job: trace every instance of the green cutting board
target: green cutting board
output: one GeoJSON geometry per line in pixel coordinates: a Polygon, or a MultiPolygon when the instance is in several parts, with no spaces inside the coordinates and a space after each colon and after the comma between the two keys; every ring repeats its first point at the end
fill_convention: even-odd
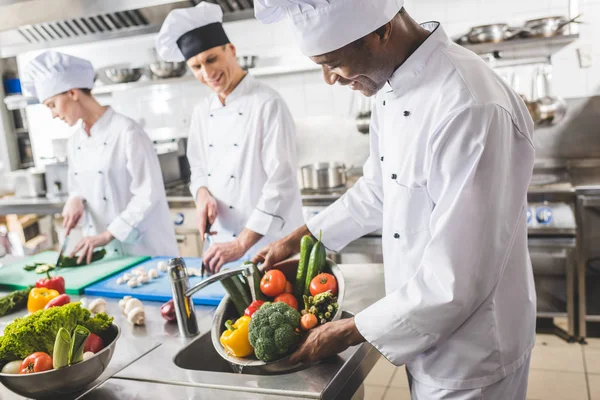
{"type": "MultiPolygon", "coordinates": [[[[70,294],[82,294],[85,288],[107,277],[118,273],[123,270],[140,263],[150,258],[145,256],[133,256],[129,257],[112,257],[103,259],[84,266],[68,268],[61,268],[57,274],[65,278],[66,293],[70,294]]],[[[0,287],[12,290],[23,289],[34,284],[39,279],[47,276],[44,274],[40,275],[32,271],[25,271],[24,266],[35,262],[56,264],[58,252],[52,251],[47,251],[36,255],[24,258],[17,262],[0,267],[0,287]]],[[[51,273],[52,276],[56,274],[51,273]]]]}

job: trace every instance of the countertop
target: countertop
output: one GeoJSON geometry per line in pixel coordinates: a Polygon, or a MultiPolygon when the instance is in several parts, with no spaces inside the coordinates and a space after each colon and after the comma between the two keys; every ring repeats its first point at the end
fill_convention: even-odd
{"type": "MultiPolygon", "coordinates": [[[[112,362],[102,376],[87,388],[73,395],[72,399],[117,399],[121,400],[147,398],[228,399],[240,399],[240,390],[225,390],[217,383],[239,377],[254,393],[244,391],[243,399],[283,399],[277,392],[260,391],[260,387],[269,387],[269,379],[282,379],[276,376],[235,375],[212,372],[184,370],[172,363],[176,353],[192,341],[179,337],[176,324],[166,323],[159,314],[161,303],[151,302],[144,302],[146,313],[146,325],[142,327],[132,327],[121,313],[116,299],[107,299],[109,313],[122,330],[112,362]],[[159,373],[163,378],[144,376],[144,372],[147,367],[150,375],[159,373]],[[153,393],[146,396],[140,393],[153,393]]],[[[346,280],[346,293],[343,308],[348,312],[357,313],[384,296],[383,268],[382,264],[355,264],[353,265],[339,265],[346,280]]],[[[370,345],[366,343],[346,351],[350,353],[360,353],[364,360],[359,376],[352,374],[352,381],[365,378],[368,372],[373,366],[380,354],[370,345]]],[[[201,332],[205,332],[211,326],[214,307],[196,306],[196,312],[201,332]]],[[[0,400],[14,400],[23,398],[0,386],[0,400]]],[[[0,331],[15,318],[26,314],[25,311],[0,318],[0,331]]],[[[313,392],[304,393],[308,397],[318,396],[319,387],[312,387],[313,392]]],[[[324,371],[328,368],[327,364],[319,367],[324,371]]],[[[1,296],[7,292],[0,292],[1,296]]]]}

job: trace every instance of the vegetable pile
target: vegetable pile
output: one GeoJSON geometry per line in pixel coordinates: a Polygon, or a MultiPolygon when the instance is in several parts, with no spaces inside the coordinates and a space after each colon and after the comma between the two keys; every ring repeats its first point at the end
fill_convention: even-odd
{"type": "Polygon", "coordinates": [[[240,276],[234,276],[221,281],[240,318],[235,321],[229,320],[225,323],[227,329],[222,334],[220,341],[227,353],[235,357],[248,357],[253,355],[258,359],[267,362],[276,361],[292,353],[305,332],[319,325],[332,321],[338,310],[337,296],[338,290],[337,281],[334,276],[324,271],[326,264],[325,248],[320,237],[316,244],[312,236],[308,235],[302,239],[299,263],[294,283],[288,281],[282,271],[274,269],[262,274],[257,266],[253,266],[252,278],[247,280],[240,276]]]}
{"type": "MultiPolygon", "coordinates": [[[[48,369],[47,356],[51,358],[50,366],[56,368],[74,364],[83,360],[83,354],[89,340],[94,336],[98,337],[112,325],[113,318],[104,313],[99,313],[92,317],[90,311],[84,308],[77,302],[40,310],[22,318],[17,318],[5,328],[4,335],[0,337],[0,364],[4,367],[2,371],[8,370],[13,371],[17,361],[22,359],[20,373],[41,372],[48,369]]],[[[99,351],[98,340],[94,338],[90,348],[99,351]]]]}

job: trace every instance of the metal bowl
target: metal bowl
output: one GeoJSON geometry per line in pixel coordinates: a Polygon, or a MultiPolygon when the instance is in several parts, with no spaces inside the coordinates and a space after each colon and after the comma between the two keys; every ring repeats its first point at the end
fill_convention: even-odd
{"type": "Polygon", "coordinates": [[[11,374],[4,374],[0,373],[0,383],[12,391],[24,397],[38,399],[59,398],[64,395],[78,391],[84,388],[96,380],[105,370],[110,362],[115,350],[116,343],[120,335],[120,329],[114,322],[111,327],[105,332],[101,336],[105,343],[108,343],[105,348],[90,359],[68,367],[39,373],[19,375],[11,374]]]}
{"type": "Polygon", "coordinates": [[[186,62],[174,62],[160,61],[156,61],[148,65],[153,76],[157,77],[162,79],[167,78],[179,77],[184,75],[186,71],[186,62]]]}
{"type": "MultiPolygon", "coordinates": [[[[287,373],[309,367],[303,364],[292,364],[289,360],[290,355],[283,358],[272,362],[264,362],[253,357],[243,358],[239,358],[228,355],[220,343],[220,337],[225,329],[224,323],[229,319],[236,319],[237,313],[233,304],[226,295],[220,303],[216,310],[211,331],[211,336],[214,348],[222,358],[229,362],[233,370],[242,373],[265,375],[287,373]]],[[[342,315],[342,306],[344,298],[345,288],[345,281],[340,269],[333,261],[327,259],[326,271],[334,275],[338,284],[338,309],[333,318],[334,321],[341,319],[342,315]]],[[[299,258],[294,258],[283,261],[272,268],[282,271],[289,282],[295,283],[296,274],[299,258]]]]}
{"type": "Polygon", "coordinates": [[[140,79],[142,75],[142,68],[108,68],[104,70],[105,76],[113,83],[123,83],[134,82],[140,79]]]}

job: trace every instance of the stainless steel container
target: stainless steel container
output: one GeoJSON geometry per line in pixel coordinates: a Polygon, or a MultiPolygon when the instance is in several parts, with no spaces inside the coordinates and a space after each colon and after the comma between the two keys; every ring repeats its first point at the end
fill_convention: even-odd
{"type": "MultiPolygon", "coordinates": [[[[309,367],[303,364],[291,364],[288,356],[272,362],[264,362],[253,357],[243,358],[239,358],[228,355],[221,344],[219,339],[226,328],[224,323],[229,319],[235,319],[236,313],[235,309],[227,294],[220,303],[215,312],[211,333],[212,342],[215,349],[221,357],[230,363],[233,369],[241,373],[264,375],[262,374],[279,374],[309,367]]],[[[338,284],[338,310],[332,319],[335,321],[341,319],[345,290],[345,281],[340,269],[334,262],[328,259],[327,262],[326,270],[334,275],[338,284]]],[[[283,261],[273,267],[284,273],[288,281],[295,282],[296,275],[298,264],[298,258],[294,258],[283,261]]]]}
{"type": "Polygon", "coordinates": [[[32,374],[19,374],[17,375],[0,373],[0,383],[12,391],[27,398],[41,399],[42,398],[53,399],[69,397],[68,394],[82,389],[97,379],[105,370],[108,366],[114,353],[117,341],[120,335],[120,329],[114,322],[109,329],[102,335],[102,339],[107,343],[106,347],[91,358],[72,366],[54,370],[32,374]]]}
{"type": "Polygon", "coordinates": [[[45,179],[47,191],[46,197],[60,196],[68,194],[68,162],[59,162],[55,163],[46,165],[45,179]]]}
{"type": "Polygon", "coordinates": [[[160,79],[178,77],[183,76],[186,72],[186,66],[185,62],[169,62],[161,60],[158,60],[149,64],[149,68],[153,76],[160,79]]]}
{"type": "Polygon", "coordinates": [[[553,16],[530,20],[526,21],[524,26],[525,26],[528,37],[550,37],[564,34],[564,28],[570,24],[575,23],[580,23],[576,20],[581,16],[579,15],[569,20],[563,16],[553,16]]]}
{"type": "Polygon", "coordinates": [[[302,189],[317,190],[331,189],[343,186],[347,183],[347,178],[346,174],[347,170],[345,164],[337,162],[321,162],[307,165],[301,167],[302,189]]]}
{"type": "Polygon", "coordinates": [[[105,77],[106,76],[110,82],[118,84],[119,83],[123,83],[134,82],[140,79],[142,75],[142,69],[138,68],[108,68],[104,70],[105,77]]]}

